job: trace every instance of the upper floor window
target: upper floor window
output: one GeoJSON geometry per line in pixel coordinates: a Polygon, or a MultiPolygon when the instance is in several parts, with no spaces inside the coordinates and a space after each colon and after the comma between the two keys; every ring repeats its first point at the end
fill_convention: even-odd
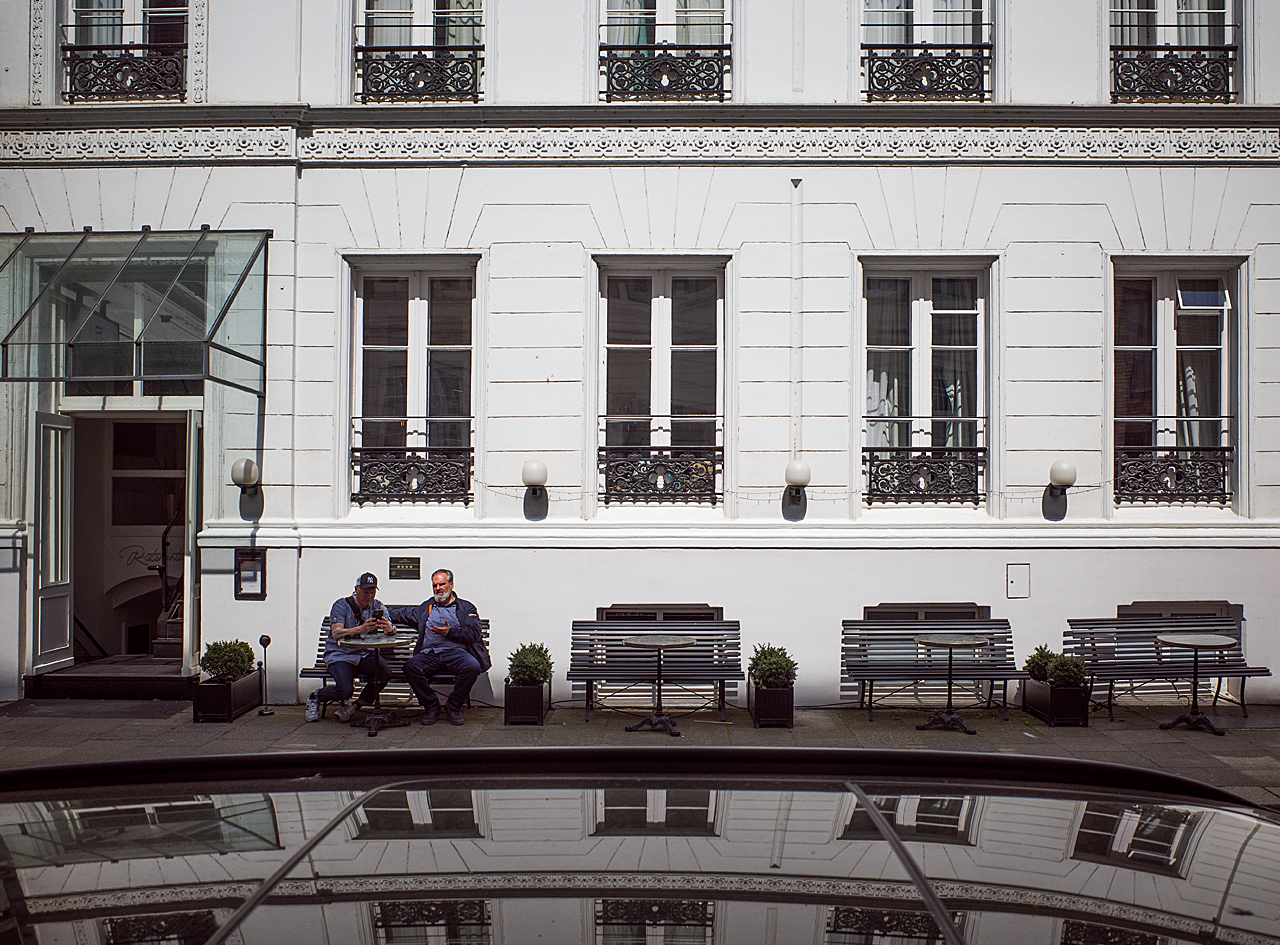
{"type": "Polygon", "coordinates": [[[72,0],[69,23],[63,27],[64,98],[69,102],[186,99],[188,9],[186,0],[72,0]]]}
{"type": "Polygon", "coordinates": [[[1233,453],[1226,344],[1231,298],[1222,276],[1171,271],[1147,274],[1117,273],[1114,284],[1114,331],[1113,335],[1115,479],[1114,496],[1118,502],[1226,502],[1230,495],[1229,485],[1233,453]]]}
{"type": "Polygon", "coordinates": [[[1134,869],[1177,876],[1185,876],[1188,853],[1202,814],[1180,808],[1151,804],[1125,804],[1089,801],[1086,805],[1077,830],[1072,857],[1078,860],[1119,864],[1134,869]]]}
{"type": "Polygon", "coordinates": [[[359,412],[353,419],[353,501],[469,501],[472,463],[472,336],[474,277],[470,272],[365,273],[357,278],[355,397],[359,412]]]}
{"type": "Polygon", "coordinates": [[[658,834],[676,836],[716,836],[716,793],[708,790],[680,789],[607,788],[596,792],[596,822],[595,835],[635,835],[658,834]]]}
{"type": "MultiPolygon", "coordinates": [[[[972,845],[977,804],[973,796],[872,796],[871,800],[878,810],[893,826],[897,834],[903,838],[932,842],[947,842],[972,845]]],[[[880,835],[868,812],[859,805],[852,812],[840,839],[880,839],[880,835]]]]}
{"type": "Polygon", "coordinates": [[[730,65],[729,0],[603,0],[600,52],[602,91],[605,100],[724,100],[729,92],[730,65]]]}
{"type": "Polygon", "coordinates": [[[363,17],[356,30],[355,60],[358,96],[361,102],[428,101],[468,100],[479,102],[484,49],[482,0],[363,0],[363,17]]]}
{"type": "Polygon", "coordinates": [[[374,945],[489,945],[493,940],[491,905],[488,900],[415,900],[382,901],[371,904],[374,945]]]}
{"type": "Polygon", "coordinates": [[[711,901],[664,899],[643,900],[597,899],[595,913],[596,945],[708,945],[717,939],[715,935],[715,903],[711,901]]]}
{"type": "Polygon", "coordinates": [[[601,372],[604,415],[600,418],[603,441],[599,456],[603,501],[671,501],[715,504],[722,495],[723,435],[723,389],[720,351],[723,340],[723,272],[652,270],[608,272],[602,275],[601,334],[603,339],[601,372]]]}
{"type": "Polygon", "coordinates": [[[985,277],[980,273],[872,272],[866,276],[866,412],[863,419],[863,456],[866,473],[865,495],[868,502],[979,502],[986,455],[984,436],[985,404],[985,277]]]}
{"type": "MultiPolygon", "coordinates": [[[[931,914],[924,911],[889,910],[875,907],[847,907],[838,906],[830,908],[823,945],[942,945],[946,940],[931,914]]],[[[954,923],[963,935],[966,913],[950,913],[954,923]]]]}
{"type": "Polygon", "coordinates": [[[1110,25],[1112,102],[1235,101],[1238,95],[1238,19],[1235,0],[1110,0],[1110,25]]]}
{"type": "Polygon", "coordinates": [[[359,824],[359,837],[367,839],[406,839],[420,837],[453,838],[480,837],[481,833],[477,822],[472,792],[468,790],[425,790],[421,791],[381,791],[357,810],[356,819],[359,824]]]}
{"type": "Polygon", "coordinates": [[[867,100],[985,100],[991,96],[992,32],[987,0],[866,0],[863,36],[863,61],[867,100]]]}

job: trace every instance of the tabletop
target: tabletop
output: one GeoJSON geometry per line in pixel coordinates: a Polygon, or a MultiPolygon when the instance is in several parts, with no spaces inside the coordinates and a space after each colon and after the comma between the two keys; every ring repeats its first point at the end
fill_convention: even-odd
{"type": "Polygon", "coordinates": [[[637,648],[659,650],[671,648],[680,648],[694,645],[696,641],[693,637],[669,634],[645,634],[624,638],[622,641],[624,645],[637,648]]]}
{"type": "Polygon", "coordinates": [[[955,633],[926,633],[915,636],[915,642],[922,645],[932,647],[959,648],[971,648],[988,645],[990,640],[986,637],[971,634],[955,633]]]}
{"type": "Polygon", "coordinates": [[[389,649],[404,645],[409,642],[408,638],[403,639],[393,634],[375,633],[377,634],[363,635],[343,638],[337,642],[341,645],[354,648],[367,649],[389,649]]]}
{"type": "Polygon", "coordinates": [[[1217,650],[1226,649],[1236,646],[1237,642],[1234,638],[1220,634],[1204,633],[1168,633],[1156,635],[1157,641],[1172,646],[1197,650],[1202,649],[1210,649],[1217,650]]]}

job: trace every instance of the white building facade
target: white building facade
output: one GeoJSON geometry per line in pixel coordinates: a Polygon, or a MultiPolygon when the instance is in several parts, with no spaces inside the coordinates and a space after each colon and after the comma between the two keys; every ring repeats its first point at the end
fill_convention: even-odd
{"type": "MultiPolygon", "coordinates": [[[[296,672],[314,661],[320,622],[362,571],[374,571],[389,605],[425,599],[432,569],[447,567],[490,624],[495,687],[511,648],[530,639],[549,644],[564,698],[571,620],[680,603],[742,622],[743,646],[783,644],[798,661],[800,703],[841,701],[840,622],[877,608],[1007,617],[1019,655],[1060,640],[1068,618],[1115,616],[1118,608],[1243,615],[1249,662],[1280,665],[1280,531],[1280,106],[1280,20],[1263,0],[435,0],[308,0],[298,3],[25,0],[0,8],[0,280],[4,359],[0,448],[0,698],[17,698],[41,676],[101,655],[153,654],[195,673],[203,641],[270,637],[271,700],[290,703],[310,689],[296,672]],[[261,470],[257,490],[231,483],[240,459],[261,470]],[[1059,460],[1076,470],[1065,496],[1048,487],[1059,460]],[[547,467],[545,493],[523,482],[531,460],[547,467]]],[[[1274,702],[1280,684],[1257,680],[1250,698],[1274,702]]]]}

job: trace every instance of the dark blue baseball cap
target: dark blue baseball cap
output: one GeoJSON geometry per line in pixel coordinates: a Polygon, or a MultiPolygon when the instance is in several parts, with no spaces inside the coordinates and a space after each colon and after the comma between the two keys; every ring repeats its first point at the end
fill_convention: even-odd
{"type": "Polygon", "coordinates": [[[373,588],[377,588],[378,582],[377,576],[370,572],[364,572],[357,580],[355,587],[358,589],[373,588]]]}

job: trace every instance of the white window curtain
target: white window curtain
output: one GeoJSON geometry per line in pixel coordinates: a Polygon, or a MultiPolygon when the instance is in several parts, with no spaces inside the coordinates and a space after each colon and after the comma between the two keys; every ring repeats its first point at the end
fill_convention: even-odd
{"type": "Polygon", "coordinates": [[[365,35],[365,46],[407,46],[412,45],[413,0],[366,0],[365,35]]]}

